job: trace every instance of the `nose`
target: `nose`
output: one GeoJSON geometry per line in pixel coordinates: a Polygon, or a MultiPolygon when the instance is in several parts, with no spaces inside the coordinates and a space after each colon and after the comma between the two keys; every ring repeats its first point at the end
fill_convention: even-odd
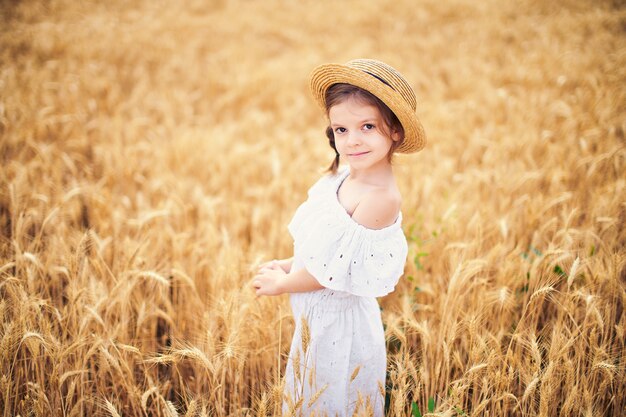
{"type": "Polygon", "coordinates": [[[360,144],[361,142],[361,135],[359,131],[358,130],[354,131],[354,130],[349,132],[347,143],[348,146],[356,146],[360,144]]]}

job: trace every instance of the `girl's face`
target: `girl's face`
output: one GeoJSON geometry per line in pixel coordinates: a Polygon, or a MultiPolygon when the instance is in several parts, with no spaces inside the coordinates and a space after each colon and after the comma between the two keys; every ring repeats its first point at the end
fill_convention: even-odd
{"type": "Polygon", "coordinates": [[[352,169],[362,169],[375,168],[381,166],[390,165],[389,152],[393,141],[399,140],[399,134],[395,132],[389,132],[389,128],[385,125],[382,117],[377,107],[359,101],[353,98],[349,98],[329,108],[330,125],[333,130],[336,148],[342,158],[348,162],[352,169]]]}

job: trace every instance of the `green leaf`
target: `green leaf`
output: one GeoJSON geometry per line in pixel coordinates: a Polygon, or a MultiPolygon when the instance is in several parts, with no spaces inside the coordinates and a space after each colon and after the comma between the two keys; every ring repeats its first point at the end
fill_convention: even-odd
{"type": "Polygon", "coordinates": [[[415,401],[413,401],[411,405],[412,410],[411,415],[413,417],[422,417],[422,415],[415,401]]]}
{"type": "Polygon", "coordinates": [[[456,411],[458,415],[465,416],[467,415],[460,407],[456,406],[455,407],[455,411],[456,411]]]}
{"type": "Polygon", "coordinates": [[[563,270],[559,265],[555,265],[554,269],[554,273],[555,273],[562,277],[566,276],[565,272],[563,270]]]}
{"type": "Polygon", "coordinates": [[[430,413],[434,412],[435,408],[435,401],[433,397],[429,397],[428,402],[428,409],[429,413],[430,413]]]}
{"type": "Polygon", "coordinates": [[[596,249],[595,245],[592,245],[590,249],[589,256],[593,256],[595,254],[596,250],[596,249]]]}
{"type": "Polygon", "coordinates": [[[423,266],[420,260],[420,258],[427,256],[429,254],[426,252],[418,252],[414,257],[414,263],[417,269],[419,270],[423,270],[424,267],[423,266]]]}

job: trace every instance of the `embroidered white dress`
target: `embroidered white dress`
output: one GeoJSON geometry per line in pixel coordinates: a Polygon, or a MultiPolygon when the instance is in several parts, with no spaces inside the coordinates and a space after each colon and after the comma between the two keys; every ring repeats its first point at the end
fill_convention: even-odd
{"type": "Polygon", "coordinates": [[[368,229],[354,221],[339,202],[336,192],[350,172],[345,168],[337,174],[324,176],[309,190],[307,199],[297,210],[288,227],[294,241],[294,255],[292,270],[306,268],[325,288],[317,291],[291,294],[290,299],[296,325],[286,369],[283,411],[287,413],[295,408],[295,416],[352,416],[354,412],[363,413],[369,405],[375,416],[382,416],[384,411],[384,392],[386,369],[386,349],[379,305],[375,297],[380,297],[392,292],[402,274],[407,254],[407,243],[401,227],[401,214],[393,225],[378,230],[368,229]],[[308,326],[309,339],[303,347],[303,318],[308,326]]]}

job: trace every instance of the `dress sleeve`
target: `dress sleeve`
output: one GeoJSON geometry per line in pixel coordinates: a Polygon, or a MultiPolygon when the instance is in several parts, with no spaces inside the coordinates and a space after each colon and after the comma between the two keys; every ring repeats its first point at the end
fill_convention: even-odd
{"type": "Polygon", "coordinates": [[[294,239],[294,255],[302,261],[305,267],[324,287],[353,294],[359,296],[380,297],[392,292],[404,270],[407,253],[407,242],[399,223],[380,230],[369,229],[357,223],[344,211],[329,202],[315,201],[315,195],[310,196],[309,200],[299,208],[289,226],[289,230],[294,239]]]}

